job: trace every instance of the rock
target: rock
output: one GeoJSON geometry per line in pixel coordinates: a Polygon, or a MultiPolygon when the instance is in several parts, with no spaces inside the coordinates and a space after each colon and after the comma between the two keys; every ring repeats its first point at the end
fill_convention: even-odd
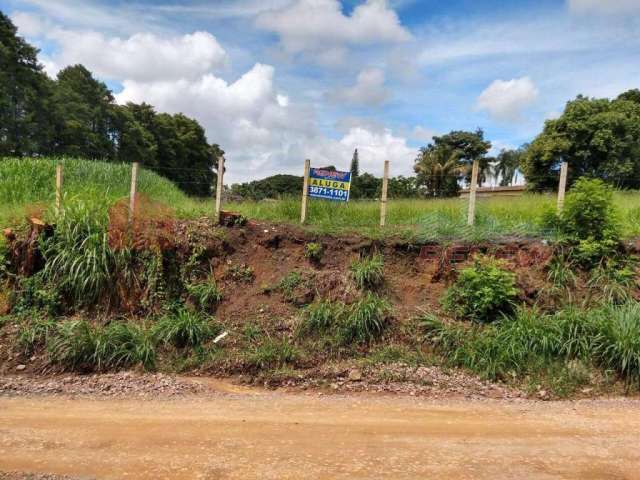
{"type": "Polygon", "coordinates": [[[540,399],[543,400],[547,400],[549,399],[549,395],[547,391],[545,390],[540,390],[537,394],[540,399]]]}
{"type": "Polygon", "coordinates": [[[348,378],[350,381],[358,381],[362,380],[362,375],[361,371],[356,369],[353,369],[349,371],[348,378]]]}
{"type": "Polygon", "coordinates": [[[22,364],[20,364],[16,366],[16,370],[19,371],[25,370],[26,369],[26,365],[22,364]]]}

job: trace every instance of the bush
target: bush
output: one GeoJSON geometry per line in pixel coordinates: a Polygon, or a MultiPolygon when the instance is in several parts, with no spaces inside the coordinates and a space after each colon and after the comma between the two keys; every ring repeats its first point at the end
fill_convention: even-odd
{"type": "Polygon", "coordinates": [[[323,301],[314,303],[308,306],[304,314],[299,330],[301,334],[311,333],[316,334],[323,334],[327,332],[342,320],[345,310],[344,304],[325,300],[323,301]]]}
{"type": "Polygon", "coordinates": [[[54,335],[48,341],[47,346],[51,359],[54,363],[58,363],[62,365],[67,369],[92,370],[96,365],[97,361],[96,356],[96,352],[98,344],[98,337],[95,331],[87,321],[83,320],[69,320],[59,324],[54,335]]]}
{"type": "Polygon", "coordinates": [[[200,310],[209,311],[218,303],[223,299],[222,294],[219,290],[212,276],[209,280],[196,283],[187,283],[185,286],[188,294],[194,301],[200,310]]]}
{"type": "Polygon", "coordinates": [[[305,250],[304,254],[306,258],[314,262],[319,262],[323,255],[324,249],[322,244],[317,242],[310,242],[305,245],[305,250]]]}
{"type": "Polygon", "coordinates": [[[59,286],[47,280],[41,272],[30,277],[20,277],[15,291],[13,295],[13,312],[17,314],[24,314],[30,312],[37,311],[49,316],[55,316],[62,312],[62,297],[59,286]]]}
{"type": "Polygon", "coordinates": [[[19,347],[26,355],[30,355],[35,351],[37,347],[46,345],[48,340],[56,328],[56,323],[53,319],[47,318],[35,318],[33,319],[25,320],[19,325],[17,341],[19,347]]]}
{"type": "Polygon", "coordinates": [[[375,288],[383,284],[384,280],[384,264],[382,255],[376,253],[375,255],[361,259],[352,263],[350,268],[352,277],[359,289],[375,288]]]}
{"type": "Polygon", "coordinates": [[[213,326],[210,319],[199,315],[184,308],[179,308],[174,314],[170,314],[160,319],[153,328],[153,332],[154,336],[157,340],[166,344],[171,344],[179,348],[198,346],[218,333],[218,329],[213,326]]]}
{"type": "Polygon", "coordinates": [[[293,363],[298,359],[300,354],[296,347],[290,343],[288,339],[284,338],[280,340],[275,340],[268,338],[263,342],[254,346],[247,358],[247,365],[262,369],[273,368],[280,368],[287,364],[293,363]]]}
{"type": "Polygon", "coordinates": [[[454,284],[448,289],[442,302],[445,309],[452,314],[459,318],[468,319],[479,322],[489,322],[495,320],[499,315],[509,314],[512,310],[519,292],[516,287],[514,274],[501,268],[501,263],[489,257],[475,257],[473,267],[463,269],[454,284]]]}
{"type": "Polygon", "coordinates": [[[341,323],[341,338],[344,343],[351,343],[355,342],[362,343],[368,342],[376,339],[382,334],[385,328],[390,310],[390,305],[386,300],[370,292],[369,292],[357,302],[349,306],[348,310],[345,314],[344,319],[341,323]]]}

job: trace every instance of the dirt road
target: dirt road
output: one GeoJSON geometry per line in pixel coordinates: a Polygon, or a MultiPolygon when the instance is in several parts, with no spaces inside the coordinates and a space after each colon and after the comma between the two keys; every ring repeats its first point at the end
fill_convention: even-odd
{"type": "Polygon", "coordinates": [[[0,471],[45,472],[84,478],[117,479],[337,479],[640,479],[640,403],[632,401],[562,403],[427,401],[409,397],[331,396],[249,392],[165,400],[68,399],[56,397],[0,398],[0,471]]]}

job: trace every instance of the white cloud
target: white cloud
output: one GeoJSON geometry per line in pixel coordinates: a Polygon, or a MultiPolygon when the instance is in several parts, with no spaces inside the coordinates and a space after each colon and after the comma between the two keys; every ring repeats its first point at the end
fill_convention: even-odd
{"type": "Polygon", "coordinates": [[[361,170],[381,176],[385,159],[390,161],[391,175],[395,176],[400,174],[407,175],[412,174],[412,167],[416,154],[416,150],[407,146],[406,139],[394,136],[391,130],[387,129],[383,132],[373,132],[361,127],[353,127],[339,142],[340,147],[345,150],[345,155],[357,148],[359,153],[360,166],[361,170]]]}
{"type": "Polygon", "coordinates": [[[411,136],[414,139],[429,143],[432,142],[434,136],[438,134],[435,130],[418,125],[413,130],[411,136]]]}
{"type": "Polygon", "coordinates": [[[411,35],[401,24],[396,12],[388,7],[385,0],[369,0],[355,7],[350,17],[343,14],[339,0],[298,0],[283,8],[258,15],[256,22],[258,27],[278,34],[283,48],[289,53],[309,52],[326,56],[328,51],[331,58],[335,63],[335,57],[340,57],[343,45],[365,45],[402,42],[410,39],[411,35]]]}
{"type": "Polygon", "coordinates": [[[535,101],[538,96],[538,90],[530,78],[526,77],[516,79],[512,79],[507,81],[498,79],[492,82],[478,97],[476,107],[480,110],[485,110],[494,118],[501,121],[515,121],[521,118],[522,110],[535,101]]]}
{"type": "Polygon", "coordinates": [[[332,91],[327,96],[329,100],[335,103],[345,103],[351,105],[374,106],[378,106],[384,103],[389,97],[389,91],[384,87],[385,77],[384,71],[378,68],[369,68],[362,71],[358,74],[356,84],[351,87],[332,91]]]}
{"type": "Polygon", "coordinates": [[[623,14],[636,12],[640,12],[640,1],[636,0],[568,0],[569,7],[572,12],[583,13],[610,14],[623,14]]]}

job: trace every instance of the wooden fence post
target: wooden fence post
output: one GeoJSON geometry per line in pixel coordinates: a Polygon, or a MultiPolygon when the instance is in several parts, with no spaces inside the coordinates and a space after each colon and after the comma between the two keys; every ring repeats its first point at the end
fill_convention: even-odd
{"type": "Polygon", "coordinates": [[[467,223],[469,226],[473,226],[475,221],[475,217],[476,195],[478,175],[479,165],[479,161],[474,159],[472,167],[471,185],[470,186],[469,197],[468,216],[467,223]]]}
{"type": "Polygon", "coordinates": [[[388,187],[389,165],[389,161],[385,159],[384,164],[383,180],[382,187],[381,196],[380,203],[381,201],[380,210],[380,227],[384,229],[386,222],[386,217],[387,197],[388,187]]]}
{"type": "Polygon", "coordinates": [[[133,223],[135,208],[138,170],[139,165],[138,162],[132,163],[131,182],[130,191],[129,214],[129,223],[131,224],[133,223]]]}
{"type": "Polygon", "coordinates": [[[302,195],[301,214],[301,218],[300,223],[304,224],[306,220],[307,209],[308,189],[308,185],[310,169],[310,159],[305,159],[304,168],[303,190],[302,195]]]}
{"type": "Polygon", "coordinates": [[[557,203],[557,209],[558,213],[562,211],[564,203],[566,187],[568,168],[568,162],[565,161],[561,163],[559,186],[558,190],[557,203]]]}
{"type": "Polygon", "coordinates": [[[62,198],[63,176],[63,168],[62,164],[56,164],[56,200],[55,204],[57,213],[60,213],[62,204],[62,198]]]}
{"type": "Polygon", "coordinates": [[[215,202],[215,224],[220,222],[221,209],[221,205],[223,186],[224,164],[224,157],[220,156],[218,160],[217,183],[215,202]]]}

